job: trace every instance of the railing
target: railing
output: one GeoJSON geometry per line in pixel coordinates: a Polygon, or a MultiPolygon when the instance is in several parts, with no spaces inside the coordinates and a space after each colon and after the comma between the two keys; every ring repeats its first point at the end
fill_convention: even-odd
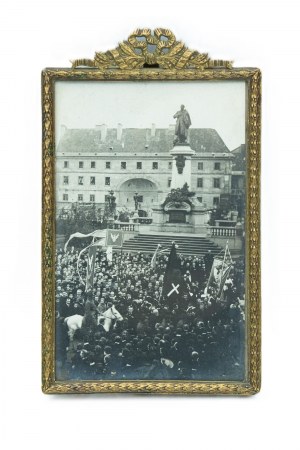
{"type": "Polygon", "coordinates": [[[139,217],[138,222],[141,224],[151,224],[153,220],[152,218],[146,217],[139,217]]]}
{"type": "Polygon", "coordinates": [[[214,226],[210,226],[207,228],[208,236],[213,237],[236,237],[237,235],[237,229],[234,227],[228,227],[214,226]]]}
{"type": "Polygon", "coordinates": [[[110,223],[108,224],[108,228],[110,229],[127,231],[134,232],[139,232],[139,225],[138,223],[122,222],[114,221],[116,222],[110,223]]]}

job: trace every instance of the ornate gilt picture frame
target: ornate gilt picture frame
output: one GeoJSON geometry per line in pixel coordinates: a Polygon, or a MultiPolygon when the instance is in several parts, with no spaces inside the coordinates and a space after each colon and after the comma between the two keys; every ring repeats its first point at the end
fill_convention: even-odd
{"type": "Polygon", "coordinates": [[[114,49],[103,53],[96,53],[94,59],[73,60],[71,68],[46,68],[42,73],[43,157],[42,265],[42,388],[44,393],[127,393],[252,395],[260,390],[261,362],[260,333],[260,154],[261,74],[258,68],[233,68],[231,61],[211,60],[208,54],[190,50],[167,29],[138,29],[114,49]]]}

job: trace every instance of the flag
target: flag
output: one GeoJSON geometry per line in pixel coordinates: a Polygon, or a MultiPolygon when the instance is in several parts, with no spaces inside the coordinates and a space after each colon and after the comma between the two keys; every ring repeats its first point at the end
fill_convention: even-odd
{"type": "Polygon", "coordinates": [[[224,251],[224,256],[222,259],[219,255],[214,258],[212,265],[210,274],[205,292],[207,293],[209,287],[212,287],[216,293],[216,297],[219,298],[222,293],[224,286],[230,272],[232,265],[232,260],[227,241],[226,247],[224,251]]]}
{"type": "Polygon", "coordinates": [[[95,243],[93,238],[93,242],[89,245],[80,251],[80,252],[77,259],[77,271],[80,281],[84,286],[85,284],[85,283],[81,276],[79,268],[81,257],[84,252],[92,247],[94,247],[96,250],[96,247],[100,247],[104,246],[105,242],[105,239],[101,239],[97,241],[95,241],[95,243]]]}
{"type": "Polygon", "coordinates": [[[156,266],[157,256],[158,256],[169,251],[169,249],[162,249],[161,243],[160,245],[159,243],[154,253],[150,264],[152,269],[154,269],[156,266]]]}
{"type": "Polygon", "coordinates": [[[108,229],[107,231],[106,240],[106,246],[109,247],[109,246],[122,247],[123,241],[123,231],[119,230],[112,230],[108,229]]]}
{"type": "Polygon", "coordinates": [[[107,249],[106,253],[107,257],[107,261],[112,262],[112,246],[108,246],[107,249]]]}
{"type": "Polygon", "coordinates": [[[64,247],[64,251],[66,251],[69,243],[73,238],[84,238],[88,237],[99,238],[106,238],[106,234],[107,230],[105,229],[103,230],[95,230],[95,231],[88,234],[84,234],[79,232],[73,233],[69,238],[64,247]]]}
{"type": "Polygon", "coordinates": [[[180,294],[182,294],[182,285],[181,268],[181,264],[180,260],[177,255],[175,242],[173,242],[168,261],[164,277],[162,295],[169,298],[169,299],[174,300],[178,299],[180,294]]]}
{"type": "Polygon", "coordinates": [[[92,290],[93,286],[94,271],[95,265],[97,246],[93,245],[94,246],[89,247],[88,256],[87,266],[86,279],[86,292],[92,290]]]}
{"type": "Polygon", "coordinates": [[[224,285],[228,277],[232,267],[232,265],[229,265],[223,272],[221,279],[218,295],[219,298],[222,295],[224,287],[224,285]]]}

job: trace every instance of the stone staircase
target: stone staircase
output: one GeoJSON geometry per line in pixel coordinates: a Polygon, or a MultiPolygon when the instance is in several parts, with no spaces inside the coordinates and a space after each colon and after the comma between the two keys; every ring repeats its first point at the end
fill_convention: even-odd
{"type": "Polygon", "coordinates": [[[123,252],[131,252],[154,253],[159,243],[165,248],[167,247],[171,248],[172,242],[175,241],[178,246],[177,254],[203,256],[210,250],[212,255],[216,255],[222,251],[222,248],[218,246],[208,239],[204,237],[200,237],[191,235],[177,235],[161,233],[162,234],[144,234],[140,233],[124,242],[123,247],[123,252]]]}

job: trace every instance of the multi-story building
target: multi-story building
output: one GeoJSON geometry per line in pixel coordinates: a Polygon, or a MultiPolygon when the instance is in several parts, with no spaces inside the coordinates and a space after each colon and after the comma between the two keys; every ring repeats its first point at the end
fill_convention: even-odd
{"type": "MultiPolygon", "coordinates": [[[[163,201],[170,190],[173,159],[169,152],[173,148],[174,126],[162,129],[152,124],[151,128],[140,129],[136,128],[127,128],[123,129],[121,123],[115,128],[107,128],[104,124],[91,129],[69,129],[63,126],[56,153],[56,196],[57,208],[67,208],[76,203],[94,203],[98,207],[103,207],[107,196],[110,190],[114,190],[117,206],[125,206],[129,209],[134,209],[134,194],[138,192],[141,208],[147,210],[155,203],[163,201]]],[[[189,143],[195,154],[192,158],[192,174],[190,190],[195,192],[199,201],[209,208],[219,204],[221,194],[231,194],[233,154],[229,150],[215,129],[208,129],[190,128],[189,133],[189,143]]]]}

